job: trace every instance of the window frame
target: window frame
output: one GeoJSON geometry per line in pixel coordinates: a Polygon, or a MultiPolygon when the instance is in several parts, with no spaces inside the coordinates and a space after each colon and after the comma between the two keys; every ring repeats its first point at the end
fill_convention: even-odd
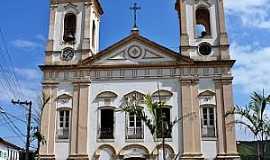
{"type": "Polygon", "coordinates": [[[71,129],[72,115],[72,110],[69,108],[61,108],[57,110],[57,132],[56,136],[58,140],[69,140],[70,138],[71,129]],[[65,113],[64,114],[62,122],[61,121],[61,112],[65,113]],[[65,130],[69,130],[68,131],[67,137],[66,135],[64,135],[65,130]],[[61,136],[60,134],[59,131],[63,132],[61,136]],[[61,123],[63,123],[63,126],[61,126],[61,123]],[[67,122],[67,117],[69,118],[67,122]],[[68,111],[68,115],[67,113],[68,111]],[[68,123],[68,127],[67,125],[68,123]]]}
{"type": "MultiPolygon", "coordinates": [[[[172,106],[166,105],[162,108],[160,109],[162,110],[166,109],[170,111],[168,112],[169,114],[169,124],[171,122],[172,118],[172,106]]],[[[155,133],[155,137],[158,139],[162,139],[162,135],[161,137],[158,137],[157,133],[155,133]]],[[[163,137],[166,139],[172,139],[172,131],[170,137],[163,137]]],[[[163,110],[162,113],[164,113],[163,110]]],[[[165,133],[166,135],[166,132],[165,133]]]]}
{"type": "MultiPolygon", "coordinates": [[[[130,126],[130,124],[131,120],[130,122],[131,113],[126,113],[125,118],[126,116],[126,126],[125,124],[126,132],[126,140],[143,140],[144,138],[144,123],[142,119],[140,121],[141,125],[142,126],[138,127],[137,124],[139,118],[134,114],[133,113],[134,119],[134,126],[130,126]],[[141,137],[140,138],[134,137],[136,138],[129,137],[132,136],[136,136],[137,134],[137,128],[139,128],[141,129],[141,135],[140,135],[141,137]],[[135,132],[133,135],[129,135],[129,129],[134,129],[134,133],[135,132]]],[[[140,108],[143,109],[143,107],[140,108]]]]}
{"type": "Polygon", "coordinates": [[[217,130],[216,123],[217,125],[216,114],[216,105],[210,104],[204,104],[200,106],[201,118],[201,129],[202,137],[205,138],[215,138],[217,137],[216,128],[217,130]],[[204,130],[207,130],[207,132],[204,136],[204,130]],[[205,109],[206,111],[206,117],[207,117],[205,120],[205,109]],[[212,130],[213,136],[211,133],[210,135],[211,131],[210,129],[214,129],[212,130]],[[211,119],[211,113],[213,117],[211,119]],[[211,121],[213,121],[213,124],[211,124],[211,121]],[[211,112],[212,109],[212,114],[211,112]],[[206,121],[206,125],[205,123],[206,121]]]}
{"type": "Polygon", "coordinates": [[[115,117],[116,119],[115,112],[115,107],[111,106],[101,106],[103,107],[99,107],[98,110],[98,119],[97,123],[98,121],[97,132],[97,140],[100,141],[114,141],[115,139],[115,127],[116,129],[115,122],[115,117]],[[110,138],[102,138],[101,135],[102,122],[101,117],[102,119],[101,113],[102,115],[102,110],[112,110],[113,114],[113,124],[112,128],[113,126],[112,137],[110,138]]]}

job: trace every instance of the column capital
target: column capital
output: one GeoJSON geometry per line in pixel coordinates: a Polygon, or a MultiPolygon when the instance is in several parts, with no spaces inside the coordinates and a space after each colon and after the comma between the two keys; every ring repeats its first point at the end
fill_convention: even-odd
{"type": "Polygon", "coordinates": [[[45,88],[52,88],[57,87],[59,83],[54,81],[46,81],[42,82],[42,87],[45,88]]]}
{"type": "Polygon", "coordinates": [[[72,82],[75,87],[84,86],[90,86],[91,82],[90,80],[76,80],[72,82]]]}
{"type": "Polygon", "coordinates": [[[198,84],[199,82],[199,77],[195,76],[190,76],[186,77],[182,77],[181,76],[180,81],[182,84],[183,85],[198,84]]]}
{"type": "Polygon", "coordinates": [[[216,77],[213,79],[216,84],[232,84],[233,78],[232,76],[227,76],[225,77],[216,77]]]}

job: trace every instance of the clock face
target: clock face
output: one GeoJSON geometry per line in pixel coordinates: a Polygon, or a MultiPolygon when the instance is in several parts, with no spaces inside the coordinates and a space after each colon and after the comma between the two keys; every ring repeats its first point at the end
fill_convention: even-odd
{"type": "Polygon", "coordinates": [[[212,48],[210,44],[205,42],[203,43],[201,43],[198,48],[199,53],[202,55],[206,56],[211,54],[212,50],[212,48]]]}
{"type": "Polygon", "coordinates": [[[62,53],[62,58],[64,61],[68,61],[72,60],[75,54],[73,49],[71,48],[65,48],[62,53]]]}

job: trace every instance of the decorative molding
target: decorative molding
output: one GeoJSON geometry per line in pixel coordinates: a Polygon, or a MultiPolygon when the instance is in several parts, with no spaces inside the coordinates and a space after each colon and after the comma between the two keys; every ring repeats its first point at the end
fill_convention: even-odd
{"type": "Polygon", "coordinates": [[[44,72],[44,83],[53,84],[53,83],[68,82],[85,81],[88,83],[94,80],[98,80],[129,79],[153,78],[170,78],[189,77],[187,76],[196,77],[211,77],[217,82],[222,80],[222,83],[231,83],[232,79],[232,76],[228,68],[221,67],[217,68],[205,68],[207,67],[199,68],[192,68],[186,67],[188,68],[139,68],[135,69],[135,68],[131,69],[127,68],[119,69],[98,69],[94,70],[90,69],[78,70],[49,70],[44,72]]]}
{"type": "Polygon", "coordinates": [[[70,3],[67,3],[64,7],[66,13],[72,13],[76,14],[76,15],[80,13],[79,9],[78,11],[78,6],[74,4],[69,2],[70,3]]]}
{"type": "Polygon", "coordinates": [[[134,45],[130,46],[127,50],[128,56],[133,59],[136,59],[142,56],[143,54],[143,50],[140,46],[136,45],[134,45]]]}
{"type": "Polygon", "coordinates": [[[210,4],[209,0],[195,0],[195,4],[199,6],[197,7],[202,7],[202,6],[207,8],[211,7],[211,2],[210,4]]]}

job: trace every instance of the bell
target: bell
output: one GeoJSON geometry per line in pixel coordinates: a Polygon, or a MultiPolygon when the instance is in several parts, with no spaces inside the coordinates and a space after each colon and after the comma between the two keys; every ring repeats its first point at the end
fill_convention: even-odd
{"type": "Polygon", "coordinates": [[[69,42],[75,41],[75,38],[74,33],[73,35],[70,31],[68,34],[64,36],[64,41],[69,42]]]}

